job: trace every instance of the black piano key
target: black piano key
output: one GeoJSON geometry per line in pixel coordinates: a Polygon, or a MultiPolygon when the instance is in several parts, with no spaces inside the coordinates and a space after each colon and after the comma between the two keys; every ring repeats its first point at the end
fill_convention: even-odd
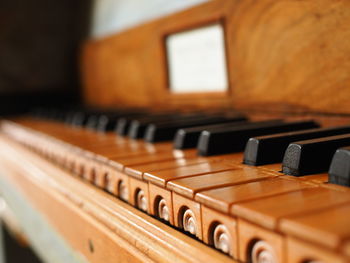
{"type": "Polygon", "coordinates": [[[156,116],[150,117],[151,116],[146,116],[143,118],[135,119],[130,122],[129,127],[126,135],[132,139],[138,139],[143,138],[144,135],[147,127],[152,121],[163,121],[168,119],[172,117],[168,116],[156,116]]]}
{"type": "Polygon", "coordinates": [[[178,120],[170,121],[157,124],[151,124],[147,127],[144,138],[148,142],[154,143],[157,142],[173,140],[176,133],[178,129],[183,128],[196,126],[201,125],[232,122],[235,121],[241,121],[245,119],[242,115],[238,115],[235,117],[212,116],[194,119],[178,120]]]}
{"type": "Polygon", "coordinates": [[[129,115],[129,112],[124,110],[124,111],[117,112],[106,114],[101,114],[99,117],[97,128],[97,131],[102,132],[115,131],[118,121],[121,117],[129,115]]]}
{"type": "Polygon", "coordinates": [[[117,122],[115,132],[119,135],[124,136],[126,135],[129,128],[129,126],[131,122],[131,120],[124,117],[123,118],[119,118],[117,122]]]}
{"type": "Polygon", "coordinates": [[[56,121],[60,122],[64,122],[66,117],[66,112],[62,111],[58,111],[54,119],[56,121]]]}
{"type": "Polygon", "coordinates": [[[95,110],[84,112],[88,116],[87,120],[86,127],[92,129],[102,132],[110,131],[115,130],[118,119],[122,117],[127,116],[130,114],[134,113],[134,110],[130,109],[117,109],[115,110],[95,110]]]}
{"type": "Polygon", "coordinates": [[[257,138],[250,138],[247,143],[244,154],[244,163],[250,165],[262,165],[282,162],[284,153],[290,142],[312,139],[323,137],[339,135],[343,134],[350,133],[350,126],[342,126],[340,127],[335,127],[315,129],[310,130],[279,134],[256,137],[257,138]]]}
{"type": "Polygon", "coordinates": [[[290,143],[286,151],[283,159],[282,170],[286,175],[300,176],[318,173],[326,172],[330,165],[333,155],[338,148],[350,145],[350,134],[343,134],[345,135],[340,135],[321,138],[290,143]]]}
{"type": "Polygon", "coordinates": [[[350,187],[350,147],[346,147],[337,150],[332,159],[331,164],[329,170],[329,183],[331,183],[350,187]]]}
{"type": "Polygon", "coordinates": [[[284,121],[280,120],[271,120],[267,121],[251,122],[246,121],[242,121],[225,123],[212,125],[201,126],[181,129],[179,129],[176,133],[174,140],[174,148],[177,149],[184,149],[193,148],[197,146],[199,137],[200,137],[201,132],[205,130],[218,129],[230,127],[239,127],[237,126],[254,127],[263,124],[274,124],[281,123],[284,121]]]}
{"type": "Polygon", "coordinates": [[[47,108],[43,116],[45,119],[52,120],[56,120],[58,115],[58,110],[53,108],[49,108],[48,110],[47,108]]]}
{"type": "Polygon", "coordinates": [[[68,111],[66,114],[65,119],[64,121],[66,125],[71,125],[73,118],[76,112],[74,111],[68,111]]]}
{"type": "Polygon", "coordinates": [[[147,127],[151,124],[156,124],[173,120],[181,120],[199,118],[204,116],[201,114],[188,114],[184,115],[178,114],[161,114],[159,115],[155,115],[147,116],[144,118],[133,120],[130,124],[130,126],[128,132],[128,136],[133,139],[137,139],[144,138],[147,127]]]}
{"type": "Polygon", "coordinates": [[[71,124],[75,126],[86,127],[86,128],[95,129],[97,126],[98,122],[98,118],[100,114],[97,110],[93,109],[81,109],[77,111],[76,112],[72,118],[71,124]]]}
{"type": "Polygon", "coordinates": [[[312,121],[299,121],[297,122],[280,123],[268,124],[264,124],[258,125],[254,127],[231,127],[220,129],[207,130],[202,132],[199,139],[197,149],[200,156],[205,156],[230,153],[243,151],[245,146],[248,139],[255,136],[278,133],[290,131],[309,129],[317,127],[319,125],[312,121]]]}
{"type": "Polygon", "coordinates": [[[140,118],[143,118],[150,115],[150,113],[144,112],[136,112],[138,113],[134,113],[127,115],[129,116],[124,116],[118,119],[115,130],[116,133],[121,136],[126,136],[128,133],[128,131],[133,120],[140,118]]]}
{"type": "Polygon", "coordinates": [[[96,130],[98,126],[99,115],[97,114],[92,114],[94,115],[90,115],[87,120],[85,128],[86,127],[87,129],[96,130]]]}
{"type": "Polygon", "coordinates": [[[44,111],[43,108],[42,108],[36,107],[38,108],[35,108],[29,112],[29,115],[34,118],[40,119],[44,115],[44,111]]]}
{"type": "Polygon", "coordinates": [[[86,113],[87,109],[82,106],[78,105],[75,106],[70,108],[67,112],[67,116],[65,120],[65,121],[67,125],[78,126],[85,126],[88,118],[88,116],[86,113]]]}
{"type": "Polygon", "coordinates": [[[71,119],[70,122],[71,125],[81,127],[85,126],[87,124],[88,116],[81,111],[79,111],[75,113],[74,114],[71,119]]]}
{"type": "Polygon", "coordinates": [[[98,120],[97,131],[101,132],[105,132],[115,130],[117,122],[120,116],[121,115],[113,116],[101,115],[98,120]]]}

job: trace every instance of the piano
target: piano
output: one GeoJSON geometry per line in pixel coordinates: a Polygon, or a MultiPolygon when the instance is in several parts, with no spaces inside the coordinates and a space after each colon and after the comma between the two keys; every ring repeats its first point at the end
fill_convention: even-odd
{"type": "Polygon", "coordinates": [[[30,114],[0,121],[1,191],[5,199],[10,198],[12,188],[38,210],[68,246],[73,255],[69,260],[73,262],[182,262],[321,263],[350,262],[350,72],[350,3],[346,1],[274,1],[268,0],[252,1],[213,0],[160,18],[104,38],[87,40],[82,47],[81,69],[85,105],[33,109],[30,114]]]}

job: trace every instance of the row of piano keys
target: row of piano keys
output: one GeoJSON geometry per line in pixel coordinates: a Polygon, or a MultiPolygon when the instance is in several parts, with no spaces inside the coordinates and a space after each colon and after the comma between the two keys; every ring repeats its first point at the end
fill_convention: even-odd
{"type": "MultiPolygon", "coordinates": [[[[147,213],[190,234],[207,244],[243,262],[348,262],[350,258],[350,192],[346,187],[328,183],[327,171],[333,155],[338,148],[350,145],[350,126],[331,128],[319,128],[316,122],[306,120],[293,122],[278,120],[248,122],[242,114],[232,113],[227,116],[217,115],[208,116],[202,113],[190,113],[182,114],[170,112],[156,114],[125,110],[114,113],[101,113],[93,111],[63,112],[40,112],[40,116],[64,120],[68,126],[61,123],[31,119],[24,119],[14,122],[4,121],[1,126],[2,132],[46,157],[59,165],[147,213]]],[[[330,181],[349,186],[349,149],[337,150],[332,162],[330,181]]]]}

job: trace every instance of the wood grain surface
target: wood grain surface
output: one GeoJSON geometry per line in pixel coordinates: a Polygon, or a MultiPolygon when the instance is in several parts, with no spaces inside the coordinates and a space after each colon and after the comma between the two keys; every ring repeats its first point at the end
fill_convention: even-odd
{"type": "Polygon", "coordinates": [[[312,112],[349,114],[348,99],[350,91],[349,83],[350,53],[350,2],[345,0],[334,1],[330,0],[313,1],[309,0],[263,0],[259,1],[215,0],[131,29],[127,31],[99,40],[87,41],[83,48],[81,60],[85,99],[89,103],[102,106],[133,105],[153,107],[161,105],[180,107],[233,107],[243,109],[269,110],[284,112],[312,112]],[[175,95],[169,92],[167,82],[167,64],[165,54],[164,39],[169,34],[220,21],[225,29],[230,90],[226,93],[218,93],[175,95]]]}

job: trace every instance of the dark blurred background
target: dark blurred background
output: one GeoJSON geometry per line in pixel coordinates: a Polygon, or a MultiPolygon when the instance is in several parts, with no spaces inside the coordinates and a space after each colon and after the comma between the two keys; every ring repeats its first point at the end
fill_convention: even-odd
{"type": "MultiPolygon", "coordinates": [[[[88,37],[89,33],[92,8],[92,0],[0,0],[0,115],[24,113],[37,106],[48,106],[52,107],[69,104],[76,104],[80,102],[79,64],[80,46],[88,37]]],[[[0,261],[38,263],[40,261],[29,247],[24,247],[18,244],[7,231],[0,225],[0,230],[5,251],[0,261]]]]}
{"type": "Polygon", "coordinates": [[[18,113],[26,111],[35,105],[42,106],[48,105],[53,106],[74,103],[78,103],[80,99],[79,67],[78,62],[81,43],[88,37],[89,32],[92,3],[88,0],[0,0],[0,115],[12,113],[18,113]]]}

